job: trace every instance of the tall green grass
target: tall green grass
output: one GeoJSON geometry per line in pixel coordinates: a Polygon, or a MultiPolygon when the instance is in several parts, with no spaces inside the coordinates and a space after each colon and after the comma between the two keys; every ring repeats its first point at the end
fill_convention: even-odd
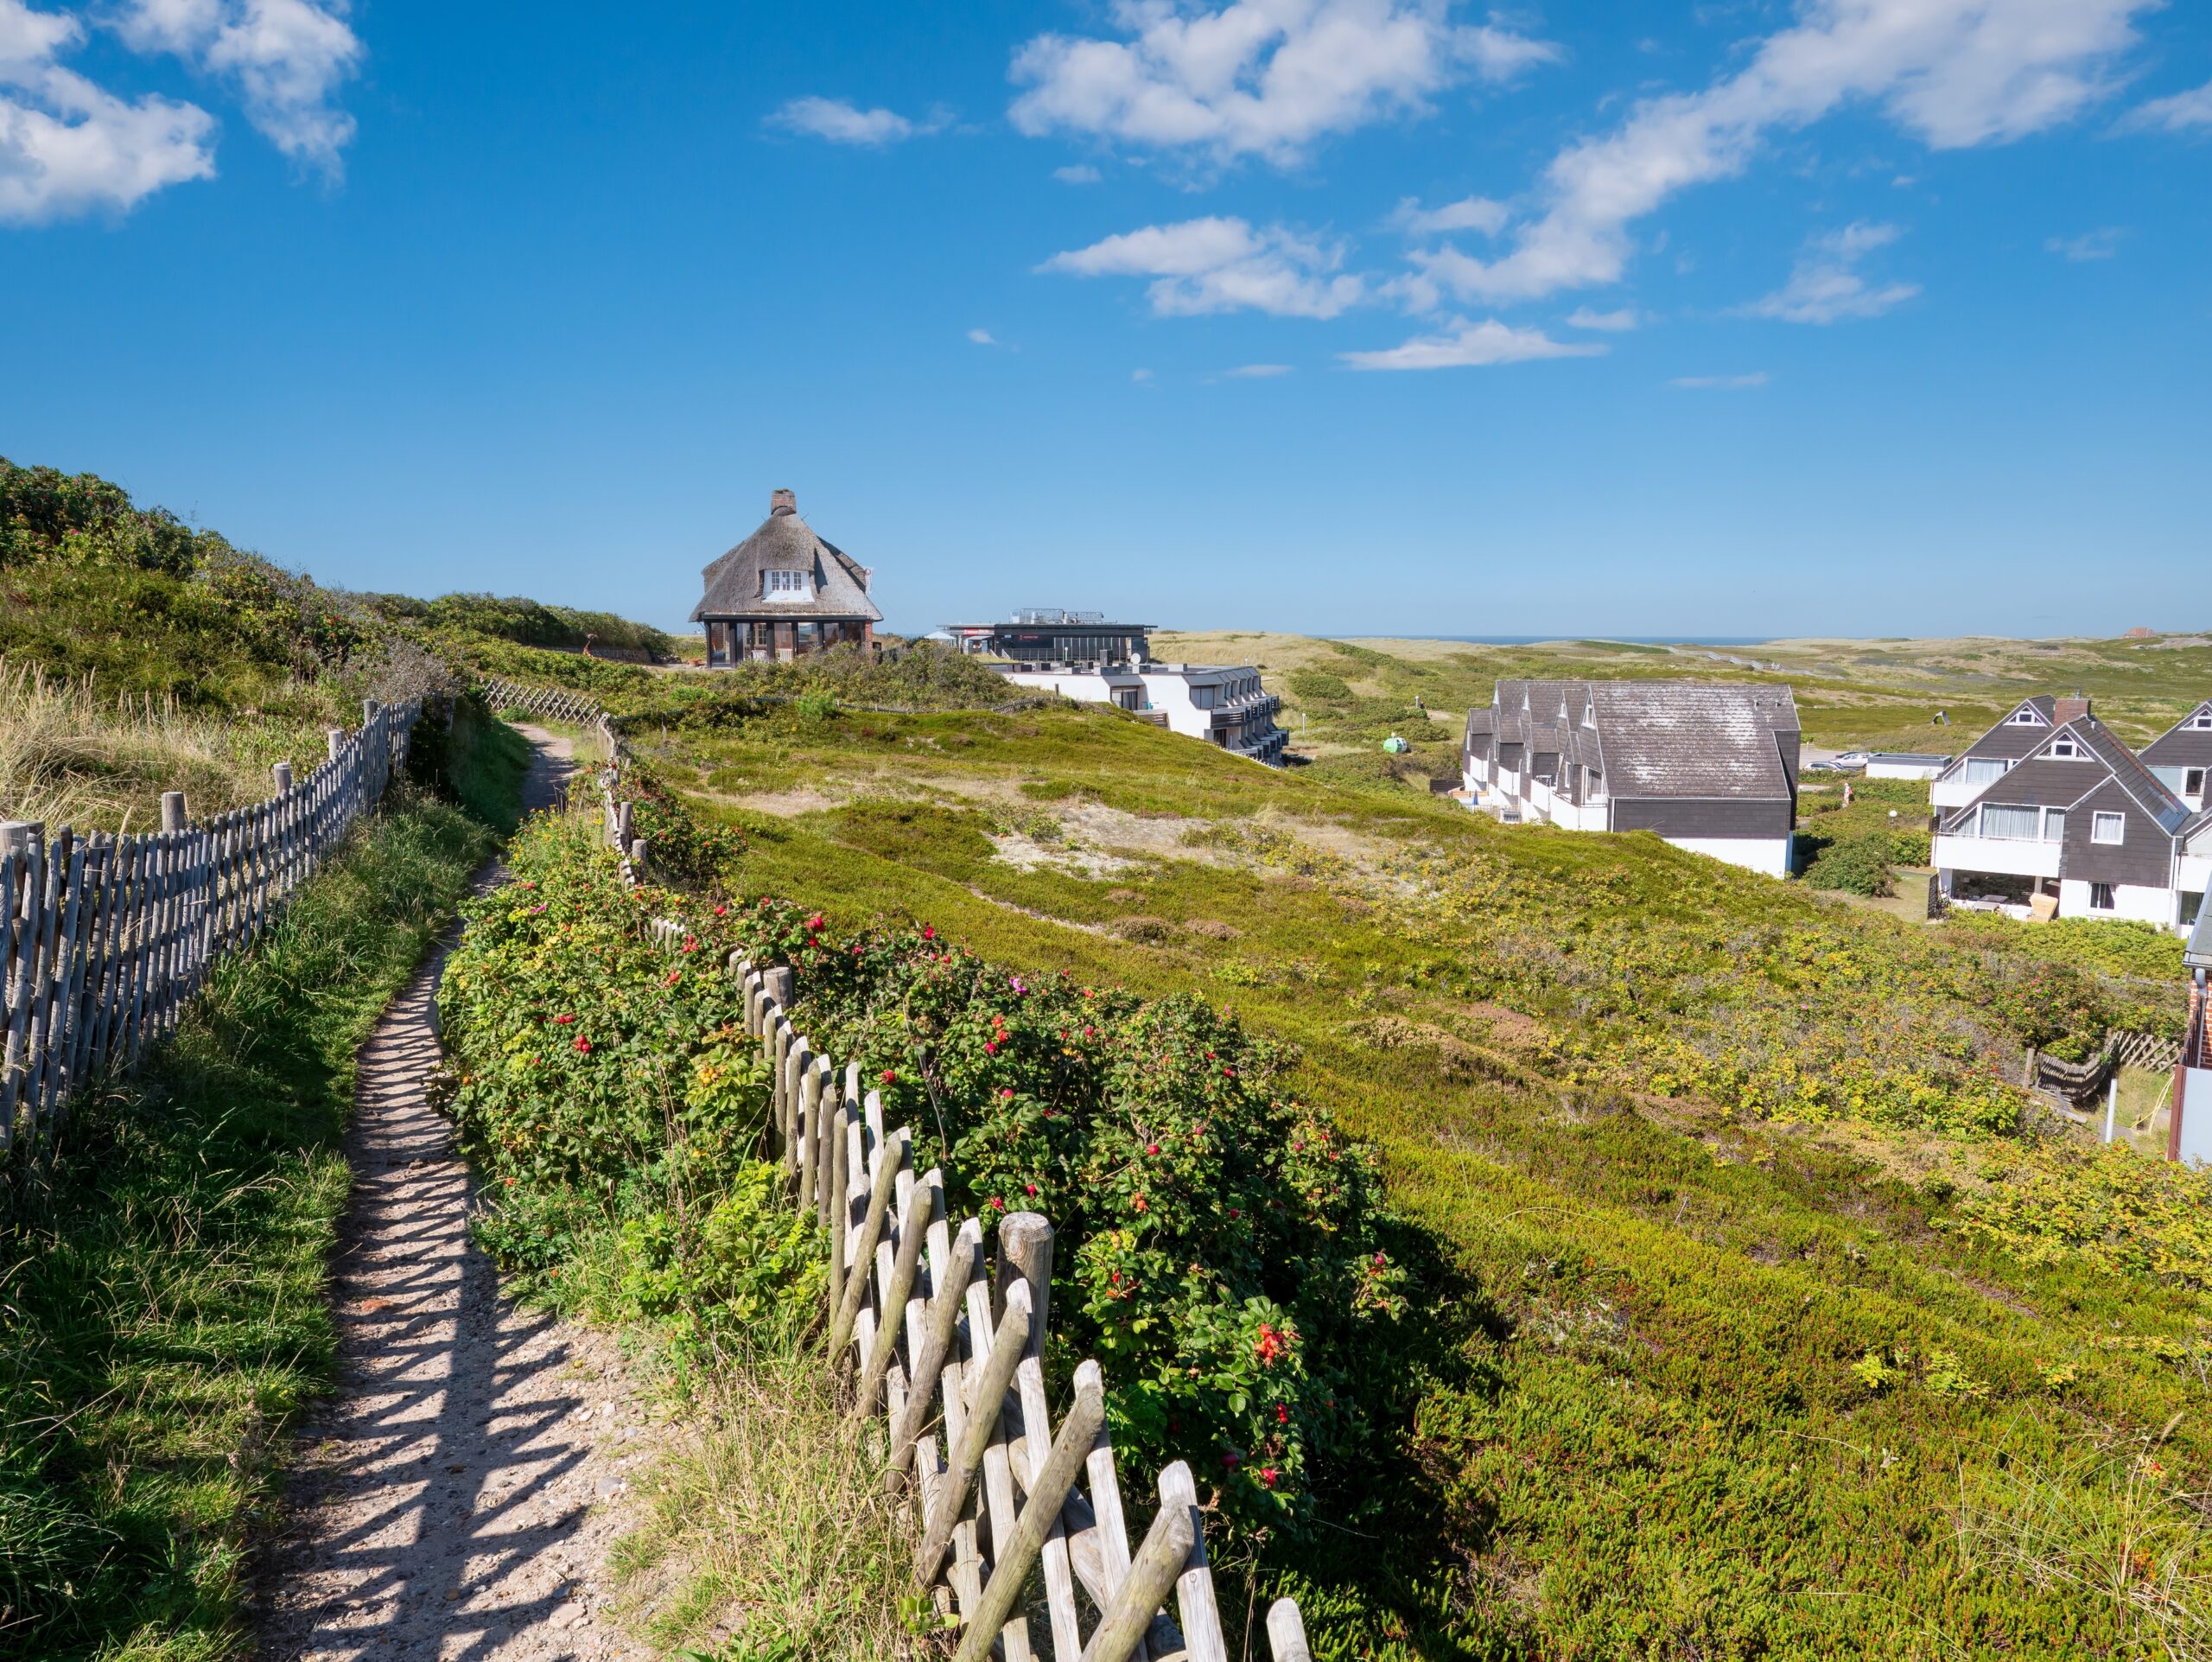
{"type": "Polygon", "coordinates": [[[328,1377],[335,1337],[326,1300],[327,1259],[351,1182],[340,1146],[359,1048],[497,841],[487,825],[459,808],[404,789],[390,810],[366,825],[252,953],[224,964],[175,1037],[136,1075],[81,1098],[51,1164],[18,1175],[16,1215],[0,1234],[0,1658],[156,1659],[174,1662],[236,1652],[249,1539],[290,1420],[328,1377]]]}

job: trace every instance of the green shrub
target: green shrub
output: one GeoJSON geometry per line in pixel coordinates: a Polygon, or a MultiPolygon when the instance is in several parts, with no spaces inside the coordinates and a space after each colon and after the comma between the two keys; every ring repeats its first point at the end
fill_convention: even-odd
{"type": "Polygon", "coordinates": [[[1888,835],[1877,831],[1820,846],[1804,870],[1804,880],[1813,888],[1841,890],[1870,897],[1894,894],[1891,862],[1894,856],[1888,835]]]}
{"type": "Polygon", "coordinates": [[[1342,677],[1330,672],[1316,671],[1300,671],[1290,675],[1288,683],[1291,692],[1303,701],[1326,702],[1347,702],[1353,697],[1350,686],[1342,677]]]}

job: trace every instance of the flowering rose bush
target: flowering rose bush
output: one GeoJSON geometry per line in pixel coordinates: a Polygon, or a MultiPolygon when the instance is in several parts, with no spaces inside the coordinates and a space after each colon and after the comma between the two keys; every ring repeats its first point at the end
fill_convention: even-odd
{"type": "Polygon", "coordinates": [[[857,1057],[892,1122],[911,1124],[927,1159],[943,1162],[953,1209],[993,1220],[1019,1209],[1043,1212],[1057,1229],[1052,1354],[1061,1361],[1093,1353],[1109,1374],[1117,1444],[1147,1465],[1182,1457],[1212,1476],[1229,1514],[1245,1525],[1294,1524],[1309,1512],[1313,1461],[1352,1452],[1369,1429],[1350,1383],[1353,1350],[1404,1313],[1407,1274],[1385,1245],[1377,1158],[1279,1085],[1291,1057],[1194,997],[1148,1000],[1057,977],[1032,978],[948,945],[931,927],[833,938],[820,917],[762,902],[736,915],[756,957],[786,954],[798,966],[795,1018],[832,1057],[857,1057]]]}

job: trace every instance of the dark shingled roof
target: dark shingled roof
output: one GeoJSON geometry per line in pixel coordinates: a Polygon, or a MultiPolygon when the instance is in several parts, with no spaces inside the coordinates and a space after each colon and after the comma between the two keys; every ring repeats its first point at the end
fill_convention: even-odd
{"type": "Polygon", "coordinates": [[[690,616],[693,621],[718,618],[881,621],[882,615],[867,595],[868,575],[865,568],[813,532],[798,515],[791,492],[776,492],[768,519],[749,537],[704,569],[704,598],[690,616]],[[811,598],[779,600],[766,597],[761,573],[769,570],[797,570],[811,575],[811,598]]]}
{"type": "Polygon", "coordinates": [[[1604,776],[1612,796],[1788,800],[1794,786],[1775,735],[1797,732],[1799,722],[1789,688],[1749,684],[1500,680],[1495,693],[1495,726],[1501,742],[1526,732],[1531,749],[1548,753],[1554,747],[1604,776]],[[1594,730],[1580,724],[1586,704],[1597,714],[1594,730]],[[1554,725],[1563,707],[1567,722],[1554,725]]]}
{"type": "Polygon", "coordinates": [[[1777,732],[1796,732],[1799,724],[1790,689],[1756,685],[1633,682],[1590,684],[1604,748],[1609,790],[1615,798],[1677,798],[1768,800],[1790,799],[1793,786],[1776,741],[1777,732]]]}
{"type": "Polygon", "coordinates": [[[2037,752],[1989,784],[1969,803],[1946,814],[1942,829],[1963,826],[1984,801],[2029,806],[2067,807],[2081,801],[2110,778],[2168,835],[2180,834],[2190,817],[2188,806],[2151,774],[2120,739],[2094,716],[2083,716],[2054,730],[2038,729],[2044,739],[2037,752]],[[2088,754],[2087,761],[2055,758],[2043,753],[2047,746],[2063,737],[2072,736],[2088,754]]]}

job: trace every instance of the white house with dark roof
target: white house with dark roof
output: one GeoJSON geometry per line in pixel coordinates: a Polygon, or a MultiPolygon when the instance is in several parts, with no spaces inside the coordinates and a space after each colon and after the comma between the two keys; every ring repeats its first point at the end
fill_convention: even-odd
{"type": "Polygon", "coordinates": [[[2190,847],[2202,820],[2079,700],[2056,700],[2031,745],[2012,757],[1966,803],[1950,808],[1940,819],[1932,852],[1942,894],[1953,904],[2003,909],[2017,915],[2128,918],[2171,928],[2193,923],[2202,903],[2202,878],[2191,866],[2190,847]]]}
{"type": "Polygon", "coordinates": [[[1511,818],[1585,831],[1650,831],[1675,845],[1776,876],[1787,876],[1792,864],[1800,743],[1799,723],[1790,688],[1752,684],[1500,680],[1490,707],[1470,711],[1463,748],[1463,780],[1467,792],[1511,818]]]}
{"type": "Polygon", "coordinates": [[[704,595],[690,619],[705,626],[708,666],[726,667],[749,661],[780,660],[809,656],[842,644],[868,648],[882,615],[869,596],[870,571],[815,532],[798,514],[792,490],[773,490],[769,516],[753,533],[703,569],[704,595]]]}
{"type": "Polygon", "coordinates": [[[1940,810],[1961,807],[1974,800],[1988,786],[2037,748],[2056,727],[2091,711],[2088,699],[2040,695],[2022,701],[1933,778],[1930,788],[1931,806],[1940,810]]]}
{"type": "Polygon", "coordinates": [[[2145,766],[2193,811],[2203,811],[2208,805],[2208,778],[2212,778],[2212,699],[2197,706],[2139,754],[2145,766]]]}

